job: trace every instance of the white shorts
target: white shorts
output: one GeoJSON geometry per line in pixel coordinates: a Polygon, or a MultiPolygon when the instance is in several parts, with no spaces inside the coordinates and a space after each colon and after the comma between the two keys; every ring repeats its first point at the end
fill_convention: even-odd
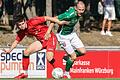
{"type": "Polygon", "coordinates": [[[116,15],[115,14],[115,10],[114,6],[106,6],[104,10],[104,19],[113,20],[115,20],[116,15]]]}
{"type": "Polygon", "coordinates": [[[64,48],[68,54],[72,54],[74,51],[74,49],[79,48],[83,48],[84,46],[82,42],[79,38],[75,32],[72,33],[68,35],[64,35],[56,34],[58,40],[62,48],[64,48]]]}

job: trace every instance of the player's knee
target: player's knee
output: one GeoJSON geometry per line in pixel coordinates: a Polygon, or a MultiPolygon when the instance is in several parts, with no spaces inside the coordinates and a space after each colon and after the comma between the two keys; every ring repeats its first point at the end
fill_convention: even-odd
{"type": "Polygon", "coordinates": [[[72,61],[76,60],[77,56],[75,53],[72,53],[71,56],[71,60],[74,60],[72,61]]]}
{"type": "Polygon", "coordinates": [[[47,52],[46,56],[48,61],[51,61],[53,58],[53,53],[51,52],[47,52]]]}
{"type": "Polygon", "coordinates": [[[46,56],[49,63],[53,65],[55,61],[54,57],[52,56],[54,56],[53,52],[47,52],[46,56]]]}
{"type": "Polygon", "coordinates": [[[81,52],[82,55],[85,55],[86,53],[86,51],[81,52]]]}
{"type": "Polygon", "coordinates": [[[53,57],[47,56],[46,56],[48,61],[51,61],[53,57]]]}
{"type": "Polygon", "coordinates": [[[78,51],[83,55],[87,54],[86,53],[86,50],[84,49],[78,51]]]}
{"type": "Polygon", "coordinates": [[[24,54],[25,56],[29,56],[29,52],[26,50],[25,49],[24,54]]]}

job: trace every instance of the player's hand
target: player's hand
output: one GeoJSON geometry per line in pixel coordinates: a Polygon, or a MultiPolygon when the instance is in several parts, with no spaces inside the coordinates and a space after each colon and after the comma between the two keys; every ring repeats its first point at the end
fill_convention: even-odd
{"type": "Polygon", "coordinates": [[[46,33],[44,37],[46,41],[47,40],[51,37],[51,34],[50,33],[46,33]]]}
{"type": "Polygon", "coordinates": [[[67,21],[60,21],[60,25],[64,25],[64,24],[68,25],[70,23],[67,21]]]}
{"type": "Polygon", "coordinates": [[[3,48],[3,50],[2,48],[3,53],[8,54],[12,51],[8,49],[8,50],[3,48]]]}

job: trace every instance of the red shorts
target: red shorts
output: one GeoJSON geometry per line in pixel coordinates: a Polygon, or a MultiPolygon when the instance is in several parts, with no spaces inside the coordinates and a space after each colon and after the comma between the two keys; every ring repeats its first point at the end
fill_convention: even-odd
{"type": "Polygon", "coordinates": [[[53,54],[56,48],[57,40],[57,39],[54,33],[51,33],[51,37],[46,41],[43,43],[42,44],[43,48],[46,49],[47,52],[53,52],[53,54]]]}

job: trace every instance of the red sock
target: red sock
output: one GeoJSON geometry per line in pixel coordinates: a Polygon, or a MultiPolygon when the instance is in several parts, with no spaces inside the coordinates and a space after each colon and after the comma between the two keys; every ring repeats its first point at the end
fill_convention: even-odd
{"type": "Polygon", "coordinates": [[[28,70],[28,67],[30,62],[29,57],[23,57],[22,62],[23,71],[24,70],[28,70]]]}

